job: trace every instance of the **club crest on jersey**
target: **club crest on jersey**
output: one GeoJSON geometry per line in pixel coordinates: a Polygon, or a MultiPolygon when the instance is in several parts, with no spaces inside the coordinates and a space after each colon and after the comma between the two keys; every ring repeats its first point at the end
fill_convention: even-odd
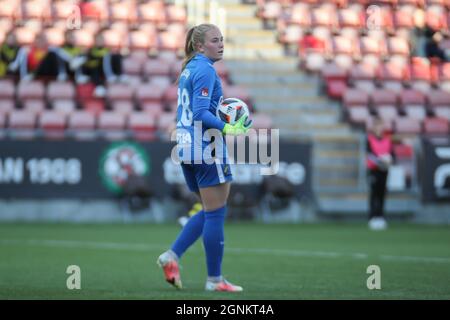
{"type": "Polygon", "coordinates": [[[203,88],[201,91],[201,96],[206,97],[210,94],[209,93],[208,88],[203,88]]]}

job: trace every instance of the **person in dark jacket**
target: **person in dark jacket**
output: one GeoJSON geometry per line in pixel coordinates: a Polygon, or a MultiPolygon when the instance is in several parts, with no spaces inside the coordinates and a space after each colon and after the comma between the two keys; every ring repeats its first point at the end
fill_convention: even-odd
{"type": "Polygon", "coordinates": [[[386,229],[387,225],[384,215],[384,202],[387,189],[387,179],[390,165],[393,163],[393,152],[391,135],[384,130],[384,122],[379,118],[375,118],[372,129],[367,136],[367,153],[366,162],[368,174],[369,192],[369,228],[373,230],[381,230],[386,229]]]}

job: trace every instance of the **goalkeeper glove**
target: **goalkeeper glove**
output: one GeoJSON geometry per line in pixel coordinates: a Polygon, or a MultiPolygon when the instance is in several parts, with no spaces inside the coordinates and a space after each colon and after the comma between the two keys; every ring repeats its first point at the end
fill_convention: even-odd
{"type": "Polygon", "coordinates": [[[236,135],[234,136],[246,134],[251,127],[252,125],[252,121],[247,122],[248,117],[247,116],[239,119],[238,122],[233,125],[226,123],[224,127],[222,132],[227,135],[236,135]]]}

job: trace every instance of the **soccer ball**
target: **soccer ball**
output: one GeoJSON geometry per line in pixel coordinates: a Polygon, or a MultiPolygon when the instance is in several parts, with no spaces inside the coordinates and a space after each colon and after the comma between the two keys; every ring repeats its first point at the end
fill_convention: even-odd
{"type": "Polygon", "coordinates": [[[217,116],[223,121],[232,125],[233,125],[242,117],[248,116],[250,115],[248,107],[246,103],[241,100],[237,98],[227,98],[222,101],[219,105],[217,109],[217,116]]]}

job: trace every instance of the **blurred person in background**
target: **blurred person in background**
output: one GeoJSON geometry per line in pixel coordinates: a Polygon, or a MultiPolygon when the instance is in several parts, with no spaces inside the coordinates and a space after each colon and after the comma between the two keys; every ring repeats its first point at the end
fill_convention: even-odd
{"type": "Polygon", "coordinates": [[[21,55],[23,58],[23,48],[20,54],[21,48],[18,44],[16,37],[14,33],[9,33],[0,48],[0,78],[10,75],[18,74],[19,62],[21,55]]]}
{"type": "Polygon", "coordinates": [[[58,78],[62,80],[70,79],[74,79],[78,83],[86,83],[89,79],[87,76],[82,74],[81,69],[82,64],[86,62],[86,58],[83,54],[83,48],[75,46],[75,41],[74,34],[72,30],[68,30],[65,34],[65,39],[64,43],[61,47],[57,47],[50,49],[57,55],[58,61],[58,71],[59,75],[58,78]]]}
{"type": "Polygon", "coordinates": [[[375,118],[372,127],[367,136],[367,152],[366,163],[368,172],[369,196],[369,228],[372,230],[383,230],[387,228],[387,224],[384,215],[384,205],[387,188],[387,180],[389,168],[393,161],[393,151],[391,135],[385,131],[383,120],[380,118],[375,118]]]}
{"type": "Polygon", "coordinates": [[[125,82],[126,78],[122,73],[122,55],[119,53],[111,52],[111,50],[104,45],[104,38],[100,31],[95,38],[95,45],[86,52],[86,60],[82,67],[82,72],[89,77],[91,82],[96,86],[95,93],[96,96],[101,97],[105,96],[106,90],[104,86],[106,81],[109,83],[114,82],[119,80],[125,82]]]}
{"type": "Polygon", "coordinates": [[[299,52],[298,52],[300,57],[304,57],[306,53],[311,52],[325,52],[325,42],[321,39],[315,36],[309,28],[305,33],[304,36],[300,39],[298,47],[299,52]]]}
{"type": "Polygon", "coordinates": [[[425,47],[426,56],[430,59],[433,58],[437,58],[444,62],[450,61],[449,56],[440,46],[441,41],[443,40],[443,36],[441,32],[438,31],[433,34],[431,38],[427,39],[425,47]]]}
{"type": "Polygon", "coordinates": [[[31,46],[24,49],[26,51],[25,58],[20,58],[18,61],[18,66],[14,65],[13,69],[19,68],[21,81],[29,81],[39,77],[54,78],[62,81],[66,80],[67,76],[64,70],[60,65],[61,60],[58,54],[58,49],[53,47],[49,47],[48,42],[44,34],[37,35],[36,41],[31,46]]]}

